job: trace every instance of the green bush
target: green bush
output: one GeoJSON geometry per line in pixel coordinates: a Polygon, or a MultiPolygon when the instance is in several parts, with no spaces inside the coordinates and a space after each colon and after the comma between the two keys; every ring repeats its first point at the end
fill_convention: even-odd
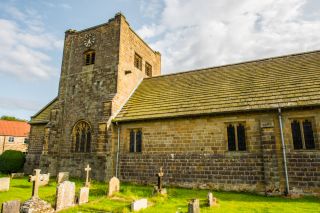
{"type": "Polygon", "coordinates": [[[0,156],[0,172],[3,173],[7,173],[5,174],[16,172],[21,172],[23,169],[24,164],[25,160],[25,156],[22,152],[13,150],[8,150],[4,152],[0,156]]]}

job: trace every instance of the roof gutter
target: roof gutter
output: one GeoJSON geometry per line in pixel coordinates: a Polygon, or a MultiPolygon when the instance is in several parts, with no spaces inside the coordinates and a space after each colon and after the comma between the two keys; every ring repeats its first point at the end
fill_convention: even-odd
{"type": "Polygon", "coordinates": [[[278,115],[280,130],[281,139],[282,147],[283,162],[284,166],[285,181],[286,187],[285,191],[285,195],[288,195],[289,193],[289,183],[287,167],[286,152],[286,148],[284,140],[283,126],[282,119],[282,114],[280,106],[278,109],[278,115]]]}

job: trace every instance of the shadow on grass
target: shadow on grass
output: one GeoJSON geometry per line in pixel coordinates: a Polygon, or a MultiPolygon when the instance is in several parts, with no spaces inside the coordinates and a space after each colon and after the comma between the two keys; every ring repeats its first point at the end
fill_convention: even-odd
{"type": "Polygon", "coordinates": [[[11,187],[20,188],[32,188],[28,185],[15,185],[11,187]]]}

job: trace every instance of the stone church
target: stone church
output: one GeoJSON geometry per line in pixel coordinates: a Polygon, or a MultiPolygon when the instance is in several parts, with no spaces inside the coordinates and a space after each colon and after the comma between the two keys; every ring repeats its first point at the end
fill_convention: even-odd
{"type": "Polygon", "coordinates": [[[103,24],[79,31],[73,30],[66,31],[58,96],[31,118],[30,141],[25,169],[25,173],[31,173],[33,169],[39,168],[54,175],[61,171],[69,171],[71,176],[80,177],[84,176],[84,168],[88,163],[92,168],[93,179],[106,180],[113,176],[118,176],[123,181],[151,184],[155,182],[155,175],[162,165],[165,184],[186,187],[194,187],[279,194],[294,192],[308,194],[320,194],[320,51],[315,51],[190,71],[166,75],[161,75],[161,55],[149,47],[131,28],[123,15],[117,13],[114,18],[103,24]]]}

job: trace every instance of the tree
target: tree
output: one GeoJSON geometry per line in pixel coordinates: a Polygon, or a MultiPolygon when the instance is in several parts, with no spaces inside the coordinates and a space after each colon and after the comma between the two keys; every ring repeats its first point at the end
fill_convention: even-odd
{"type": "Polygon", "coordinates": [[[25,121],[27,120],[17,118],[13,116],[3,115],[3,117],[2,115],[0,119],[2,120],[13,121],[25,121]]]}

